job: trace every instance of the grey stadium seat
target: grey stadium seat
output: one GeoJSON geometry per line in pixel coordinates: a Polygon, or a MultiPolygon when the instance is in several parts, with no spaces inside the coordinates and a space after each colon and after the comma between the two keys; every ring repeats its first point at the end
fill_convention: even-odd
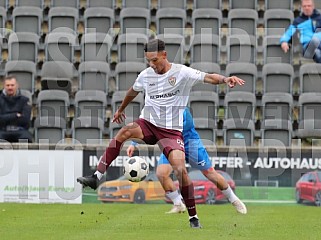
{"type": "Polygon", "coordinates": [[[145,63],[135,62],[120,62],[116,65],[115,70],[116,85],[117,91],[127,91],[134,83],[139,73],[145,69],[146,68],[146,64],[145,63]]]}
{"type": "Polygon", "coordinates": [[[45,41],[46,55],[46,61],[61,61],[74,62],[74,49],[78,44],[78,39],[75,34],[64,32],[54,32],[47,34],[45,41]]]}
{"type": "Polygon", "coordinates": [[[52,117],[42,116],[44,117],[40,117],[36,118],[34,125],[35,133],[35,142],[38,143],[44,143],[55,144],[59,142],[64,142],[65,137],[66,123],[65,119],[58,117],[52,117]]]}
{"type": "Polygon", "coordinates": [[[218,9],[207,9],[201,8],[203,9],[194,9],[192,13],[192,22],[193,30],[194,34],[213,34],[220,35],[220,30],[222,22],[222,12],[218,9]]]}
{"type": "Polygon", "coordinates": [[[83,34],[81,41],[81,60],[84,61],[96,61],[109,62],[110,56],[110,52],[112,45],[112,38],[110,35],[102,33],[85,33],[87,34],[83,34]]]}
{"type": "Polygon", "coordinates": [[[24,6],[22,7],[15,7],[12,13],[13,25],[13,31],[16,32],[30,32],[34,33],[38,35],[41,35],[41,25],[43,18],[43,12],[41,8],[37,7],[24,6]]]}
{"type": "Polygon", "coordinates": [[[150,9],[151,7],[151,0],[122,0],[122,7],[125,8],[129,8],[134,7],[150,9]]]}
{"type": "Polygon", "coordinates": [[[227,87],[227,92],[236,91],[241,91],[250,92],[255,94],[256,92],[256,82],[257,76],[258,74],[256,65],[251,63],[241,63],[233,62],[235,63],[231,63],[226,66],[226,76],[232,76],[234,75],[244,80],[245,80],[245,84],[241,86],[238,85],[233,88],[231,88],[227,87]]]}
{"type": "Polygon", "coordinates": [[[226,119],[230,118],[237,119],[250,119],[254,120],[255,116],[256,98],[254,94],[252,93],[247,92],[233,91],[235,92],[230,92],[225,95],[224,103],[225,111],[225,117],[226,119]]]}
{"type": "Polygon", "coordinates": [[[282,92],[269,92],[271,93],[267,93],[262,96],[262,119],[279,119],[288,120],[292,121],[292,116],[293,98],[291,94],[282,92]]]}
{"type": "Polygon", "coordinates": [[[64,119],[67,119],[68,115],[68,109],[70,105],[68,93],[66,91],[58,90],[44,90],[39,92],[39,94],[37,98],[38,112],[38,116],[43,117],[43,116],[52,117],[60,117],[64,119]]]}
{"type": "Polygon", "coordinates": [[[135,33],[145,34],[149,34],[150,16],[150,12],[148,9],[135,7],[132,7],[128,8],[123,8],[120,12],[120,31],[122,34],[135,33]]]}
{"type": "Polygon", "coordinates": [[[19,88],[22,89],[30,91],[33,94],[35,90],[36,67],[36,63],[29,61],[8,61],[5,66],[5,71],[6,75],[14,75],[19,83],[19,88]]]}
{"type": "Polygon", "coordinates": [[[257,8],[257,0],[241,0],[243,1],[235,0],[231,0],[229,1],[230,3],[230,9],[251,9],[256,10],[257,8]]]}
{"type": "Polygon", "coordinates": [[[221,9],[222,1],[223,0],[210,0],[212,1],[204,0],[196,0],[198,1],[194,1],[193,9],[195,10],[196,9],[221,9]]]}
{"type": "Polygon", "coordinates": [[[118,36],[118,42],[117,40],[118,50],[118,62],[127,62],[125,61],[134,62],[145,62],[144,49],[144,44],[148,42],[148,38],[147,35],[138,33],[129,33],[127,34],[122,34],[118,36]]]}
{"type": "Polygon", "coordinates": [[[281,50],[280,52],[280,41],[279,43],[280,37],[278,36],[265,36],[263,39],[263,50],[264,64],[271,63],[287,63],[292,64],[292,53],[291,49],[286,53],[285,53],[281,50]]]}
{"type": "MultiPolygon", "coordinates": [[[[191,68],[195,69],[208,73],[220,73],[220,67],[217,63],[209,62],[195,62],[190,65],[191,68]]],[[[192,87],[191,91],[210,91],[217,92],[218,87],[216,85],[204,83],[197,83],[192,87]]]]}
{"type": "Polygon", "coordinates": [[[265,1],[265,8],[266,10],[273,9],[284,9],[291,10],[292,12],[293,6],[293,0],[281,0],[283,1],[275,0],[267,0],[269,1],[265,1]]]}
{"type": "Polygon", "coordinates": [[[87,0],[87,8],[96,7],[104,7],[108,8],[113,9],[115,5],[115,0],[87,0]]]}
{"type": "Polygon", "coordinates": [[[308,64],[301,65],[299,72],[300,82],[300,93],[315,92],[321,92],[321,68],[320,64],[316,63],[306,63],[308,64]]]}
{"type": "Polygon", "coordinates": [[[16,7],[25,6],[34,7],[38,7],[42,9],[44,6],[44,0],[15,0],[15,5],[16,7]]]}
{"type": "Polygon", "coordinates": [[[178,0],[174,1],[170,0],[160,0],[162,1],[158,1],[158,9],[165,8],[175,8],[186,9],[186,0],[178,0]]]}
{"type": "Polygon", "coordinates": [[[157,34],[177,34],[184,35],[184,31],[186,22],[186,11],[182,9],[176,8],[162,8],[158,10],[156,14],[156,20],[157,34]]]}
{"type": "Polygon", "coordinates": [[[244,34],[249,35],[256,36],[256,31],[258,19],[258,14],[256,10],[250,9],[233,9],[228,12],[229,33],[230,35],[235,34],[239,35],[240,34],[244,34]]]}
{"type": "Polygon", "coordinates": [[[115,19],[114,10],[109,8],[103,7],[90,7],[85,10],[84,15],[85,33],[89,33],[93,32],[109,34],[113,35],[114,34],[113,29],[114,21],[115,19]]]}
{"type": "Polygon", "coordinates": [[[167,57],[170,62],[180,63],[184,63],[185,59],[184,58],[184,54],[185,40],[183,36],[178,34],[160,34],[162,35],[157,35],[157,37],[165,42],[166,46],[167,57]]]}
{"type": "Polygon", "coordinates": [[[190,94],[188,106],[189,105],[192,114],[194,118],[203,118],[212,119],[216,121],[218,117],[217,113],[219,105],[219,98],[217,93],[208,91],[193,91],[190,94]]]}
{"type": "Polygon", "coordinates": [[[275,147],[279,147],[278,148],[283,146],[287,147],[291,146],[292,136],[292,125],[291,121],[279,119],[267,119],[263,121],[261,128],[261,134],[262,142],[263,146],[275,147]]]}
{"type": "Polygon", "coordinates": [[[49,31],[50,32],[54,31],[63,32],[67,32],[76,33],[77,31],[78,17],[79,19],[78,13],[78,9],[70,7],[51,7],[48,13],[49,25],[48,23],[49,31]]]}
{"type": "Polygon", "coordinates": [[[195,118],[193,115],[193,117],[195,128],[203,142],[205,139],[205,141],[209,140],[212,144],[215,142],[216,138],[216,123],[214,119],[202,118],[195,118]]]}
{"type": "Polygon", "coordinates": [[[304,120],[300,120],[298,128],[297,133],[297,137],[301,138],[302,139],[307,138],[311,138],[315,139],[316,138],[320,139],[321,137],[321,120],[319,119],[308,119],[304,120]]]}
{"type": "Polygon", "coordinates": [[[106,93],[108,93],[108,82],[110,74],[110,69],[108,63],[104,62],[91,61],[87,62],[82,62],[79,66],[78,72],[79,76],[79,84],[80,90],[101,90],[105,92],[106,93]]]}
{"type": "Polygon", "coordinates": [[[191,63],[196,62],[210,62],[219,63],[220,61],[220,38],[218,35],[204,34],[197,34],[192,38],[191,43],[190,51],[191,55],[190,61],[191,63]]]}
{"type": "Polygon", "coordinates": [[[69,1],[63,0],[51,0],[51,7],[67,7],[78,8],[79,6],[79,0],[67,0],[69,1]]]}
{"type": "Polygon", "coordinates": [[[20,32],[18,33],[13,33],[9,36],[8,45],[9,54],[8,59],[9,61],[18,60],[24,60],[28,61],[37,62],[38,58],[39,36],[37,34],[33,33],[20,32]]]}
{"type": "Polygon", "coordinates": [[[106,116],[106,111],[107,101],[106,94],[104,91],[92,90],[78,90],[75,96],[75,117],[85,116],[94,117],[98,117],[104,120],[105,120],[106,116]]]}
{"type": "Polygon", "coordinates": [[[83,144],[101,144],[102,142],[103,133],[104,129],[104,121],[100,118],[94,117],[90,117],[86,116],[88,117],[79,117],[74,119],[72,123],[72,134],[73,142],[77,144],[76,140],[77,141],[83,144]]]}
{"type": "Polygon", "coordinates": [[[285,32],[288,27],[292,22],[294,18],[294,15],[292,11],[287,9],[271,9],[265,11],[264,16],[265,36],[272,35],[277,35],[281,37],[285,32]]]}
{"type": "Polygon", "coordinates": [[[300,116],[300,120],[312,119],[316,120],[321,119],[321,93],[302,93],[299,97],[298,105],[299,105],[300,116]]]}
{"type": "Polygon", "coordinates": [[[223,129],[223,133],[224,143],[225,145],[234,146],[252,146],[254,141],[254,136],[255,128],[254,123],[252,120],[248,119],[240,120],[242,119],[231,119],[233,118],[224,120],[223,129]]]}
{"type": "Polygon", "coordinates": [[[72,83],[72,81],[74,74],[75,69],[72,63],[64,61],[48,61],[43,64],[41,72],[41,84],[42,90],[63,90],[69,92],[67,93],[71,93],[72,83]]]}
{"type": "Polygon", "coordinates": [[[237,62],[256,63],[256,39],[254,36],[248,35],[232,35],[227,37],[227,61],[228,63],[233,62],[237,62]]]}

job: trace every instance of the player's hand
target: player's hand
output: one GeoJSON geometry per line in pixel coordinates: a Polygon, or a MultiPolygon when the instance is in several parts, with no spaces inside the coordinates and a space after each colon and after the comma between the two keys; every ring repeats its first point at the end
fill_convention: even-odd
{"type": "Polygon", "coordinates": [[[127,155],[128,157],[132,157],[135,150],[135,146],[131,145],[129,147],[128,145],[127,151],[126,149],[127,155]]]}
{"type": "Polygon", "coordinates": [[[116,122],[117,124],[121,124],[126,118],[125,114],[124,113],[119,111],[120,110],[117,110],[113,117],[112,123],[113,121],[113,123],[116,122]]]}
{"type": "Polygon", "coordinates": [[[244,80],[239,78],[235,76],[229,76],[231,77],[226,77],[225,81],[227,85],[231,88],[232,88],[237,85],[241,85],[241,86],[245,84],[245,81],[244,80]]]}
{"type": "Polygon", "coordinates": [[[289,44],[286,42],[282,42],[281,47],[284,53],[287,53],[289,49],[289,44]]]}

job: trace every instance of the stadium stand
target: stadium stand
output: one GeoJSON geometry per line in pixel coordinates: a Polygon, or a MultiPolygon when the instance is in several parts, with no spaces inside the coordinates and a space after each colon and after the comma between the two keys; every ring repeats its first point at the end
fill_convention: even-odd
{"type": "Polygon", "coordinates": [[[39,7],[21,6],[22,7],[18,7],[14,8],[12,15],[13,23],[13,31],[17,33],[18,32],[29,32],[34,33],[38,35],[41,35],[41,25],[43,17],[43,11],[39,7]]]}
{"type": "Polygon", "coordinates": [[[41,117],[37,117],[34,124],[35,134],[35,142],[38,143],[44,143],[55,144],[59,142],[63,142],[65,138],[65,134],[67,125],[65,119],[56,116],[52,117],[45,116],[41,117]]]}
{"type": "Polygon", "coordinates": [[[217,110],[219,106],[219,98],[217,93],[215,92],[205,91],[192,91],[190,95],[189,102],[189,106],[191,110],[191,112],[194,118],[201,118],[212,119],[216,121],[218,117],[217,114],[217,110]]]}
{"type": "Polygon", "coordinates": [[[135,7],[131,7],[129,8],[123,8],[120,12],[120,26],[121,32],[122,34],[135,33],[148,34],[149,32],[150,18],[150,12],[148,9],[135,7]]]}
{"type": "Polygon", "coordinates": [[[201,8],[203,9],[197,9],[193,10],[192,16],[192,20],[193,32],[195,35],[198,34],[213,34],[218,35],[220,34],[220,30],[222,23],[222,12],[218,9],[205,9],[201,8]]]}
{"type": "Polygon", "coordinates": [[[21,32],[17,32],[19,33],[14,33],[10,34],[8,42],[8,59],[9,61],[22,60],[35,62],[39,61],[38,60],[39,36],[37,34],[33,33],[21,32]]]}
{"type": "Polygon", "coordinates": [[[96,33],[102,33],[109,34],[113,35],[113,27],[115,19],[114,10],[109,8],[103,7],[91,7],[86,9],[84,13],[84,17],[85,33],[95,32],[96,33]]]}

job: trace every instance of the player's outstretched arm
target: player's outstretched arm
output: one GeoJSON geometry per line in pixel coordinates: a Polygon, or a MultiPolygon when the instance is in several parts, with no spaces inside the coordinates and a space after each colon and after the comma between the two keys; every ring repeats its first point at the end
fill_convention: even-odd
{"type": "Polygon", "coordinates": [[[117,111],[115,113],[112,122],[115,122],[119,124],[123,122],[124,121],[126,117],[124,113],[124,111],[127,106],[127,105],[140,93],[133,90],[133,87],[132,87],[127,91],[126,95],[117,111]]]}
{"type": "Polygon", "coordinates": [[[205,83],[214,84],[214,85],[219,84],[226,83],[229,87],[233,88],[236,85],[244,85],[245,83],[245,81],[244,80],[239,78],[235,76],[226,77],[222,75],[214,73],[212,74],[206,74],[204,80],[205,83]]]}

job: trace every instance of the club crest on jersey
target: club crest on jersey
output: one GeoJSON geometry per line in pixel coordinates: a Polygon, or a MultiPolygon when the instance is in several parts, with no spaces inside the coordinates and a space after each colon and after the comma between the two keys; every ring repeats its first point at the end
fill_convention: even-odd
{"type": "Polygon", "coordinates": [[[175,86],[176,82],[176,77],[170,77],[168,80],[169,83],[173,86],[175,86]]]}

